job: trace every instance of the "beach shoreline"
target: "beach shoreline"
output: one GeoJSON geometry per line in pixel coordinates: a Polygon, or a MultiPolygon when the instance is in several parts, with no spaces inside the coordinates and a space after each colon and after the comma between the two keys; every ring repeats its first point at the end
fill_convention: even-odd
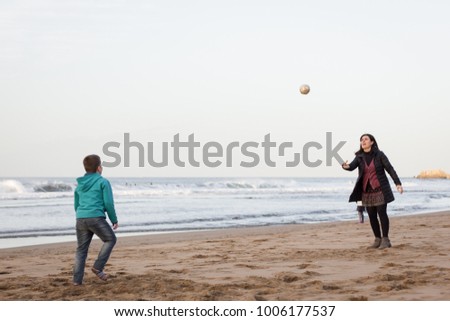
{"type": "Polygon", "coordinates": [[[450,300],[450,211],[430,213],[391,217],[391,233],[392,249],[370,250],[366,249],[373,239],[369,223],[360,224],[355,221],[278,225],[260,227],[221,229],[120,237],[105,271],[111,275],[107,283],[98,280],[89,270],[101,245],[98,240],[93,241],[87,263],[84,286],[73,287],[71,279],[76,242],[69,242],[0,249],[0,300],[181,300],[289,300],[450,300]]]}
{"type": "MultiPolygon", "coordinates": [[[[193,233],[202,233],[212,231],[218,232],[219,231],[230,231],[234,230],[239,231],[245,229],[264,228],[276,226],[304,225],[318,224],[333,223],[354,221],[354,219],[350,220],[343,220],[301,223],[287,223],[243,226],[235,227],[218,227],[194,229],[167,230],[153,231],[125,232],[119,229],[115,231],[117,238],[148,236],[164,234],[193,233]]],[[[18,248],[34,246],[43,246],[53,244],[60,244],[76,242],[75,228],[73,234],[52,236],[32,236],[22,237],[0,238],[0,251],[4,249],[18,248]]],[[[417,212],[409,214],[391,214],[390,217],[396,217],[418,215],[426,215],[438,213],[444,213],[447,211],[439,211],[438,210],[431,212],[417,212]]],[[[94,235],[94,240],[98,238],[94,235]]],[[[365,214],[367,219],[367,214],[365,214]]]]}

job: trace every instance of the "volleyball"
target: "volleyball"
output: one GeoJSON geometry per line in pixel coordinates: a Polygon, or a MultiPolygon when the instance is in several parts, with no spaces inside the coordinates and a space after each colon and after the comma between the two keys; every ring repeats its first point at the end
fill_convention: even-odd
{"type": "Polygon", "coordinates": [[[309,85],[303,84],[305,85],[301,85],[300,88],[300,92],[301,94],[306,95],[310,92],[310,88],[309,85]]]}

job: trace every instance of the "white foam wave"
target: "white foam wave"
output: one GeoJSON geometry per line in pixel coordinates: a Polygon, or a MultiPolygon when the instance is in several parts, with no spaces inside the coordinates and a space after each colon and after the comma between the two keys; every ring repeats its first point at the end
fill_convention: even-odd
{"type": "MultiPolygon", "coordinates": [[[[332,192],[341,190],[342,187],[332,184],[328,184],[321,182],[311,184],[311,182],[300,182],[293,180],[276,180],[272,179],[266,180],[255,180],[221,180],[207,181],[185,182],[166,182],[162,183],[158,182],[134,182],[132,183],[114,182],[113,187],[114,191],[120,191],[128,195],[135,193],[140,194],[144,193],[149,194],[175,194],[206,193],[233,193],[243,191],[255,192],[259,193],[279,191],[280,192],[332,192]]],[[[344,190],[348,187],[344,185],[344,190]]]]}
{"type": "Polygon", "coordinates": [[[0,193],[25,193],[26,191],[25,187],[22,184],[22,183],[16,180],[2,180],[4,181],[0,181],[0,193]]]}
{"type": "Polygon", "coordinates": [[[72,187],[68,184],[61,183],[55,182],[47,182],[42,184],[36,185],[32,189],[36,192],[68,192],[72,191],[72,187]]]}

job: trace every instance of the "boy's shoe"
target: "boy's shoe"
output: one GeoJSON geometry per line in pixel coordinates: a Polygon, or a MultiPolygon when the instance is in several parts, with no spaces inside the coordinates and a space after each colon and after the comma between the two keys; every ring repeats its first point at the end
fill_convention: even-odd
{"type": "Polygon", "coordinates": [[[371,246],[367,247],[370,249],[373,248],[379,248],[379,247],[381,244],[381,238],[376,237],[374,241],[371,246]]]}
{"type": "Polygon", "coordinates": [[[377,248],[382,249],[389,248],[391,247],[391,243],[388,237],[383,237],[381,241],[381,243],[379,247],[377,248]]]}
{"type": "Polygon", "coordinates": [[[364,216],[363,212],[358,211],[359,223],[364,223],[364,216]]]}
{"type": "Polygon", "coordinates": [[[107,281],[108,277],[108,275],[102,271],[98,270],[93,267],[92,269],[91,269],[94,274],[100,279],[103,281],[107,281]]]}

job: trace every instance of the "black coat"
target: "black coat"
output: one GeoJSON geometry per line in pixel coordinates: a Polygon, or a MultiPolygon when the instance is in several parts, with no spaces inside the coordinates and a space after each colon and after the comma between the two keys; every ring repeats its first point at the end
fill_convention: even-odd
{"type": "MultiPolygon", "coordinates": [[[[387,171],[393,180],[396,185],[401,185],[401,182],[396,172],[385,154],[381,151],[377,149],[373,149],[373,160],[376,172],[376,175],[381,187],[383,193],[384,199],[386,203],[392,202],[394,200],[394,196],[392,191],[387,177],[385,171],[387,171]]],[[[349,165],[348,171],[352,171],[358,167],[358,177],[355,186],[351,195],[350,194],[349,202],[354,202],[361,201],[362,197],[363,187],[363,179],[364,169],[366,165],[364,159],[364,155],[361,151],[361,153],[357,153],[353,161],[349,165]]]]}

